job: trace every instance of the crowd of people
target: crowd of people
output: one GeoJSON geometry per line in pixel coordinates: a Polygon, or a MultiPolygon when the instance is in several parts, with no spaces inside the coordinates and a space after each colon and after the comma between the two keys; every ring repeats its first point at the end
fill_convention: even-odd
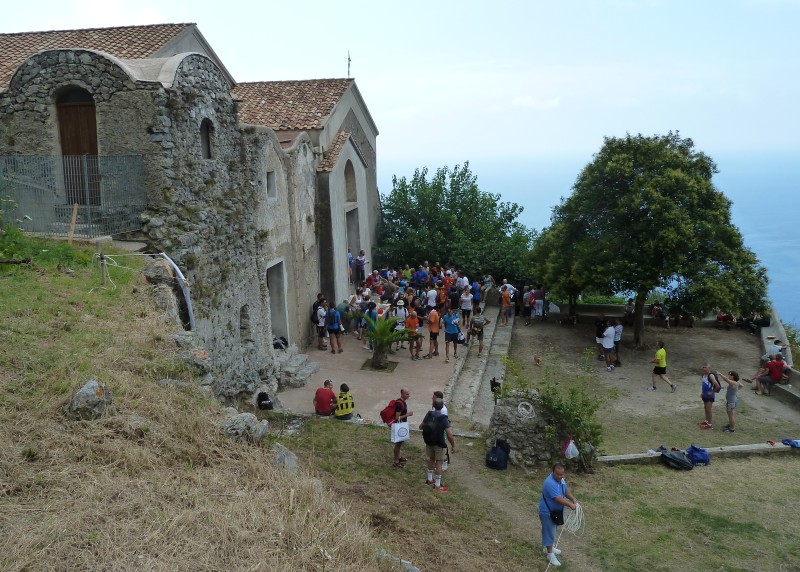
{"type": "MultiPolygon", "coordinates": [[[[484,328],[493,321],[483,313],[482,305],[491,289],[497,288],[498,327],[506,326],[513,315],[521,315],[525,326],[546,318],[546,294],[541,285],[523,287],[521,291],[504,279],[499,285],[490,275],[470,280],[463,271],[438,264],[423,263],[416,268],[406,265],[401,269],[384,268],[366,273],[368,262],[361,251],[357,257],[350,255],[348,264],[354,290],[347,300],[331,306],[321,293],[312,311],[312,319],[317,327],[319,349],[329,349],[334,354],[342,352],[342,336],[352,336],[359,340],[366,339],[365,349],[372,349],[367,333],[373,322],[382,318],[397,318],[396,328],[410,330],[409,340],[395,345],[394,352],[407,349],[411,360],[431,359],[440,355],[439,338],[443,333],[445,362],[457,357],[459,346],[465,338],[477,337],[479,355],[484,349],[484,328]]],[[[761,365],[753,376],[744,380],[736,371],[719,372],[706,363],[702,365],[700,375],[700,395],[703,407],[702,429],[713,429],[713,413],[717,395],[723,393],[728,424],[723,427],[725,433],[735,433],[739,392],[749,381],[757,395],[769,395],[772,384],[786,382],[791,369],[782,357],[787,345],[776,340],[763,357],[761,365]]],[[[425,484],[440,492],[449,491],[441,479],[451,452],[455,453],[456,447],[442,391],[435,391],[429,408],[419,425],[425,444],[425,484]]],[[[542,496],[539,503],[543,549],[551,566],[561,566],[558,557],[561,553],[554,540],[560,522],[556,515],[566,507],[575,510],[579,505],[566,486],[564,464],[556,463],[542,486],[542,496]]],[[[633,322],[634,300],[629,299],[620,318],[598,316],[595,322],[595,339],[597,358],[609,373],[621,366],[621,342],[625,325],[633,322]]],[[[339,394],[334,393],[331,380],[327,380],[314,396],[315,413],[341,420],[352,419],[355,409],[353,397],[347,384],[341,384],[339,394]]],[[[648,391],[657,392],[659,381],[668,385],[672,394],[679,386],[667,376],[667,350],[663,341],[658,339],[648,391]]],[[[403,387],[399,398],[392,401],[393,415],[387,424],[407,423],[413,414],[408,407],[410,389],[403,387]]],[[[402,454],[403,439],[393,444],[392,467],[405,469],[407,460],[402,454]]],[[[722,311],[717,318],[719,327],[728,328],[739,324],[732,314],[722,311]]],[[[669,319],[665,306],[655,301],[650,314],[656,318],[669,319]]]]}

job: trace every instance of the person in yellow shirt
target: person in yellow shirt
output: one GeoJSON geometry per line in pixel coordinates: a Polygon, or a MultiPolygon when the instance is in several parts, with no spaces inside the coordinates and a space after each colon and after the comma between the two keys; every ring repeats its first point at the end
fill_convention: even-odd
{"type": "Polygon", "coordinates": [[[647,391],[657,391],[656,383],[658,377],[670,385],[672,394],[676,391],[677,387],[666,375],[666,351],[664,348],[664,342],[660,340],[657,343],[659,349],[658,349],[652,362],[655,366],[652,373],[652,385],[647,391]]]}
{"type": "Polygon", "coordinates": [[[340,392],[337,397],[336,407],[334,413],[336,420],[348,420],[352,419],[354,412],[354,401],[348,385],[346,383],[342,383],[340,387],[340,392]]]}

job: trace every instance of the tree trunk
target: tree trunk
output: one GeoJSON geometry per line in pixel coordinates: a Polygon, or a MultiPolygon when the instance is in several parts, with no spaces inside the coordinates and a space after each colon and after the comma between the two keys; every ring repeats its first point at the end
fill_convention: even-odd
{"type": "Polygon", "coordinates": [[[371,361],[371,365],[373,369],[386,369],[388,365],[388,361],[387,348],[381,348],[375,347],[371,361]]]}
{"type": "Polygon", "coordinates": [[[644,307],[646,300],[647,292],[643,292],[639,291],[636,296],[634,310],[634,344],[636,348],[642,348],[645,346],[644,331],[644,307]]]}
{"type": "Polygon", "coordinates": [[[571,316],[577,316],[577,296],[573,294],[568,294],[568,306],[569,304],[568,315],[571,316]]]}

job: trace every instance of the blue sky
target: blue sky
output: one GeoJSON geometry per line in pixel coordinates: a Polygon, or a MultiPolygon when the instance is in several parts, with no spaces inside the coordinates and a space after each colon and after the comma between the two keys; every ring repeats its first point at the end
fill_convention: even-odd
{"type": "MultiPolygon", "coordinates": [[[[568,192],[580,169],[601,146],[604,136],[622,136],[627,132],[651,135],[677,129],[720,164],[719,187],[734,200],[734,221],[746,233],[755,232],[770,213],[759,212],[757,196],[778,204],[784,217],[797,219],[800,213],[796,198],[800,183],[800,0],[599,0],[491,2],[437,0],[396,2],[356,1],[262,1],[40,0],[33,10],[7,10],[0,21],[0,33],[172,22],[195,22],[235,78],[241,81],[346,77],[349,50],[352,73],[378,127],[378,184],[383,193],[390,191],[392,175],[411,175],[415,167],[451,166],[469,160],[481,187],[525,206],[521,222],[540,229],[548,223],[550,210],[568,192]]],[[[753,247],[775,276],[788,270],[777,263],[800,250],[800,238],[756,240],[762,246],[753,247]]]]}

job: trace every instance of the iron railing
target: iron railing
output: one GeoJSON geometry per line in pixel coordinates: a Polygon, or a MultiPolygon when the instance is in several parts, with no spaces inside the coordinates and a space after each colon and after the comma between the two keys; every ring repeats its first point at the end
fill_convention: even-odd
{"type": "Polygon", "coordinates": [[[146,207],[145,171],[143,156],[49,156],[15,155],[0,157],[0,196],[3,200],[3,220],[28,233],[55,236],[67,236],[74,221],[74,236],[91,238],[141,230],[140,216],[146,207]]]}

